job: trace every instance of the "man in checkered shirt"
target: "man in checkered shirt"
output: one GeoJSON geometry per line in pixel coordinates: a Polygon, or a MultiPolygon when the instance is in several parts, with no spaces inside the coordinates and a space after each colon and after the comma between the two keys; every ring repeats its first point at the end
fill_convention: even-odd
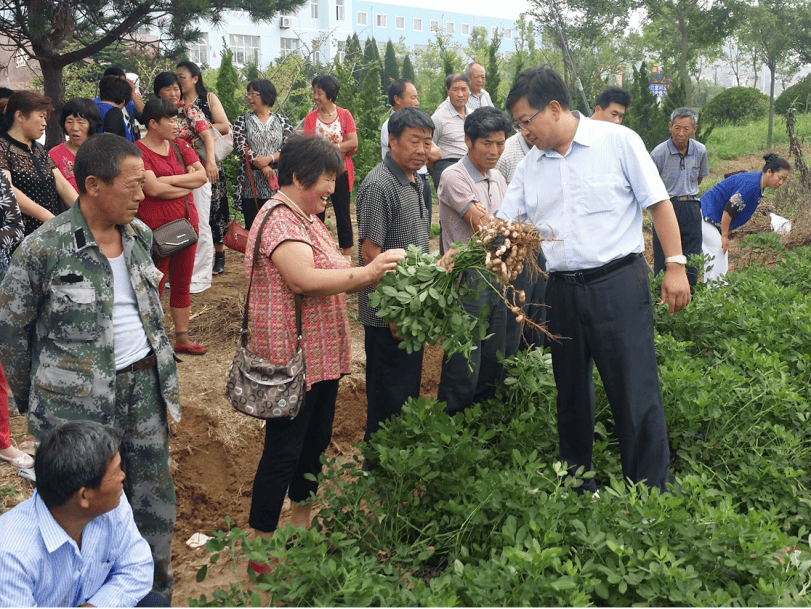
{"type": "MultiPolygon", "coordinates": [[[[390,149],[383,161],[370,171],[359,188],[356,202],[359,245],[359,267],[369,263],[383,251],[396,248],[404,249],[413,244],[419,246],[425,254],[429,252],[429,216],[424,204],[422,182],[417,172],[426,162],[433,143],[434,122],[426,112],[416,107],[405,107],[392,114],[388,122],[389,142],[390,149]]],[[[376,315],[377,309],[369,306],[369,297],[376,285],[360,292],[358,300],[360,322],[364,325],[366,358],[367,422],[364,441],[368,443],[372,435],[389,417],[399,414],[404,403],[410,398],[419,396],[423,351],[408,353],[400,348],[396,328],[376,315]]],[[[368,469],[372,465],[365,463],[364,468],[368,469]]]]}

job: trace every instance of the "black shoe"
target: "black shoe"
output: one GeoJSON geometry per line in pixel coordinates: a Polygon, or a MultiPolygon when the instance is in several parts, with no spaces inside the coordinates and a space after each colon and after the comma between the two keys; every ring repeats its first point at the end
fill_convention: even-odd
{"type": "Polygon", "coordinates": [[[212,274],[215,275],[222,274],[224,271],[224,267],[225,257],[224,252],[215,252],[214,262],[212,274]]]}

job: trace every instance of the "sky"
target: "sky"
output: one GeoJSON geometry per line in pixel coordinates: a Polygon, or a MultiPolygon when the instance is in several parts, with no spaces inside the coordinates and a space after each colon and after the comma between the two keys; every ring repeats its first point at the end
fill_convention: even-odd
{"type": "MultiPolygon", "coordinates": [[[[412,7],[433,9],[469,13],[475,15],[517,19],[521,12],[526,12],[529,8],[529,0],[408,0],[407,4],[412,7]]],[[[404,4],[396,1],[387,2],[380,0],[385,4],[404,4]]]]}

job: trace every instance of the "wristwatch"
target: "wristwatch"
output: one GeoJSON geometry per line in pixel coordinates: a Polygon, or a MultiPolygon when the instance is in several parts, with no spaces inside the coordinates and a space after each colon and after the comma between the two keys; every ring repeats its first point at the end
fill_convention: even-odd
{"type": "Polygon", "coordinates": [[[675,263],[683,265],[686,265],[687,261],[686,256],[682,255],[668,257],[664,259],[665,264],[671,263],[675,263]]]}

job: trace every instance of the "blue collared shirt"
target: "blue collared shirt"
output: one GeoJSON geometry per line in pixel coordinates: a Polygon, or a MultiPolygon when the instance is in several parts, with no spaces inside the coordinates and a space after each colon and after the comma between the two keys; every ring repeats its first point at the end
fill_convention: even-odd
{"type": "Polygon", "coordinates": [[[137,530],[129,503],[123,493],[118,507],[94,519],[83,529],[81,550],[56,521],[35,490],[34,495],[0,517],[0,607],[76,607],[86,603],[99,607],[134,607],[152,589],[154,566],[149,546],[137,530]]]}
{"type": "Polygon", "coordinates": [[[595,268],[627,255],[644,251],[642,228],[642,209],[668,199],[668,194],[652,160],[639,136],[627,127],[601,121],[594,121],[575,113],[579,121],[573,141],[563,156],[553,150],[543,151],[533,147],[519,164],[497,216],[509,220],[522,219],[533,223],[544,238],[553,240],[542,243],[548,271],[574,271],[595,268]]]}

